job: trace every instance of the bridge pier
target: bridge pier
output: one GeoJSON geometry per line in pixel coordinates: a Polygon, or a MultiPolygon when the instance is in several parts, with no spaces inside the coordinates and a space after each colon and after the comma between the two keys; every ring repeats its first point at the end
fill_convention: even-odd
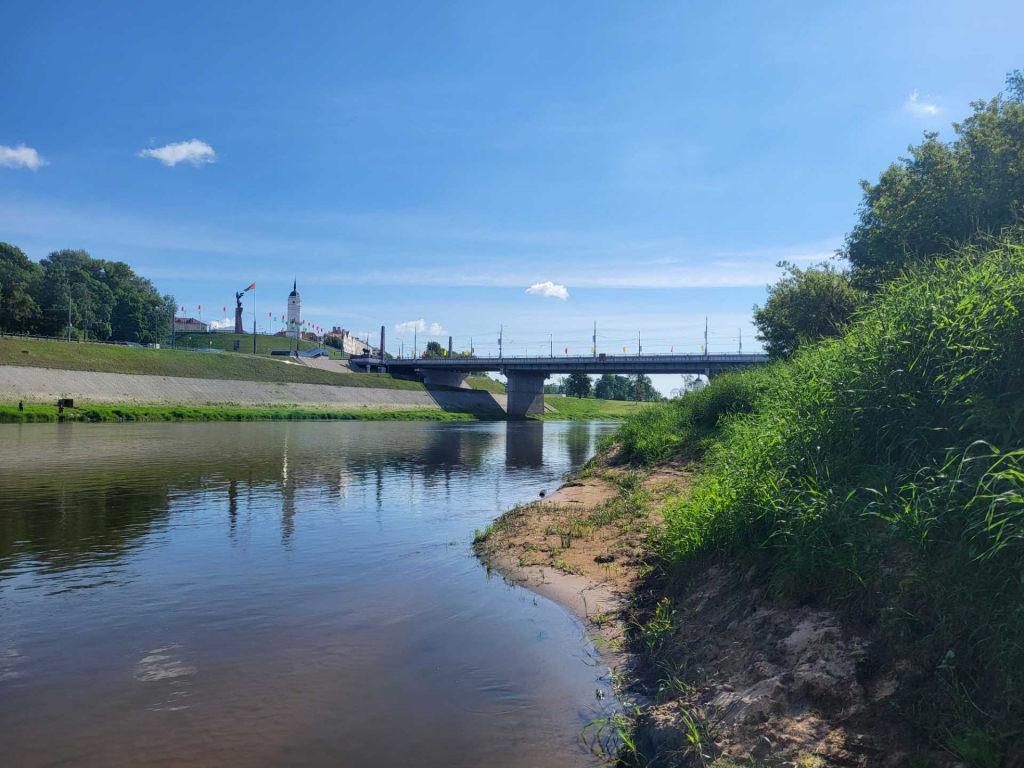
{"type": "Polygon", "coordinates": [[[543,388],[547,375],[543,373],[508,371],[507,376],[507,419],[523,419],[531,415],[538,415],[544,413],[544,401],[543,388]]]}

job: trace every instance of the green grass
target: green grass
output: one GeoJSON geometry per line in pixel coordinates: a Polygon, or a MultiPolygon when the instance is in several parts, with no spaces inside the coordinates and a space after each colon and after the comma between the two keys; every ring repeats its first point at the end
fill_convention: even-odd
{"type": "Polygon", "coordinates": [[[688,499],[676,499],[666,507],[660,557],[668,568],[710,554],[759,571],[774,593],[839,608],[876,632],[889,659],[909,658],[923,676],[899,703],[900,714],[972,766],[1010,766],[1019,747],[1024,719],[1024,237],[1017,233],[983,251],[966,250],[917,268],[883,288],[843,337],[804,351],[786,364],[715,381],[703,395],[709,419],[661,418],[642,411],[623,430],[641,461],[687,445],[689,430],[701,441],[716,410],[715,430],[688,499]],[[678,433],[655,435],[658,441],[650,450],[634,435],[643,429],[678,433]],[[709,407],[719,396],[723,403],[745,403],[742,409],[709,407]]]}
{"type": "Polygon", "coordinates": [[[545,401],[546,405],[553,407],[555,411],[531,417],[540,420],[615,420],[626,419],[631,415],[646,408],[646,404],[634,402],[551,396],[546,396],[545,401]]]}
{"type": "Polygon", "coordinates": [[[623,459],[648,466],[678,455],[691,459],[699,458],[718,436],[722,427],[731,417],[753,411],[759,398],[771,386],[772,376],[770,369],[757,369],[741,374],[724,374],[714,380],[714,385],[667,402],[655,404],[631,417],[609,441],[621,445],[623,459]]]}
{"type": "Polygon", "coordinates": [[[468,376],[465,381],[472,389],[477,390],[486,391],[495,394],[506,394],[506,390],[505,385],[500,382],[495,380],[488,376],[485,375],[481,376],[468,376]]]}
{"type": "Polygon", "coordinates": [[[307,367],[261,356],[229,353],[202,353],[179,350],[145,349],[100,344],[70,343],[56,341],[2,337],[0,341],[0,365],[9,365],[131,374],[286,383],[290,382],[387,389],[423,390],[424,386],[418,382],[394,379],[387,375],[336,372],[307,367]]]}
{"type": "MultiPolygon", "coordinates": [[[[228,333],[187,333],[177,335],[175,343],[177,348],[214,348],[233,352],[233,341],[239,341],[239,354],[252,354],[252,335],[228,333]]],[[[267,356],[274,350],[294,350],[295,340],[284,337],[257,335],[257,354],[267,356]]],[[[319,344],[301,339],[298,343],[300,352],[318,348],[319,344]]],[[[325,347],[332,359],[349,358],[340,351],[330,347],[325,347]]]]}
{"type": "Polygon", "coordinates": [[[96,406],[88,405],[65,410],[62,417],[58,417],[56,408],[52,406],[27,405],[23,413],[14,406],[0,406],[0,423],[40,423],[61,421],[90,422],[151,421],[169,422],[190,421],[328,420],[417,421],[470,421],[476,418],[473,414],[448,412],[438,409],[335,411],[292,408],[204,408],[181,406],[96,406]]]}

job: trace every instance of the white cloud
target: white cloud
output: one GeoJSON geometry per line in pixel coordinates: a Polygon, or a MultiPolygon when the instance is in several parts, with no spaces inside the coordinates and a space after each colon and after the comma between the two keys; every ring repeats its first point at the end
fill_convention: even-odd
{"type": "Polygon", "coordinates": [[[904,106],[906,110],[918,115],[929,116],[937,116],[942,109],[935,104],[926,102],[921,100],[918,90],[915,89],[908,97],[908,99],[904,106]]]}
{"type": "Polygon", "coordinates": [[[429,335],[435,336],[439,336],[446,335],[447,332],[444,330],[440,324],[435,322],[430,325],[429,331],[429,335]]]}
{"type": "Polygon", "coordinates": [[[16,147],[0,145],[0,166],[12,168],[28,168],[34,171],[50,163],[40,156],[36,149],[20,144],[16,147]]]}
{"type": "Polygon", "coordinates": [[[214,320],[209,323],[209,327],[214,330],[225,328],[234,328],[234,320],[229,318],[225,318],[222,320],[214,320]]]}
{"type": "Polygon", "coordinates": [[[425,321],[422,317],[421,319],[399,323],[394,326],[394,330],[397,332],[424,332],[426,329],[426,325],[425,321]]]}
{"type": "Polygon", "coordinates": [[[216,157],[215,152],[209,144],[197,139],[193,139],[189,141],[169,144],[155,149],[147,149],[139,151],[138,156],[143,158],[150,157],[157,159],[168,167],[172,167],[180,162],[188,162],[196,166],[215,162],[216,157]]]}
{"type": "Polygon", "coordinates": [[[557,285],[550,281],[542,283],[535,283],[524,291],[528,294],[558,298],[564,301],[570,296],[565,285],[557,285]]]}

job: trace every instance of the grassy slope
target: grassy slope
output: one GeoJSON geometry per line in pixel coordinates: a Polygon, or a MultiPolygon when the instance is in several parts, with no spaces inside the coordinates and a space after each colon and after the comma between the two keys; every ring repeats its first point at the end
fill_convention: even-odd
{"type": "Polygon", "coordinates": [[[555,413],[549,412],[532,418],[543,420],[613,420],[624,419],[644,408],[645,404],[632,402],[592,399],[588,398],[552,397],[545,397],[545,403],[556,409],[555,413]]]}
{"type": "Polygon", "coordinates": [[[291,382],[388,389],[419,390],[425,389],[421,383],[394,379],[389,376],[334,372],[316,369],[258,356],[227,353],[203,353],[175,350],[142,349],[109,345],[68,343],[30,339],[0,338],[0,364],[73,370],[283,383],[291,382]]]}
{"type": "Polygon", "coordinates": [[[506,394],[506,389],[503,384],[488,376],[471,376],[466,378],[466,384],[475,390],[487,391],[493,394],[506,394]]]}
{"type": "MultiPolygon", "coordinates": [[[[245,334],[221,333],[191,333],[178,335],[176,341],[176,348],[214,348],[226,351],[233,351],[233,341],[239,341],[239,354],[252,354],[252,336],[245,334]]],[[[264,355],[269,355],[272,350],[290,350],[294,348],[295,340],[283,337],[258,335],[257,340],[257,354],[264,355]]],[[[301,340],[298,348],[303,351],[318,348],[317,343],[301,340]]],[[[326,349],[332,358],[341,359],[348,356],[335,349],[328,347],[326,349]]]]}
{"type": "Polygon", "coordinates": [[[185,406],[87,406],[65,410],[63,417],[58,418],[56,408],[52,406],[28,405],[23,413],[14,406],[0,406],[0,423],[34,423],[64,421],[103,422],[134,421],[247,421],[270,420],[389,420],[469,421],[477,419],[473,414],[449,412],[438,409],[335,411],[293,408],[196,408],[185,406]]]}
{"type": "Polygon", "coordinates": [[[871,664],[907,658],[920,675],[910,676],[897,713],[972,766],[1016,765],[1024,748],[1024,552],[1024,243],[1012,240],[984,254],[965,252],[889,284],[843,338],[803,352],[789,363],[772,366],[768,388],[761,372],[721,378],[684,406],[672,404],[636,415],[618,437],[626,454],[647,464],[694,446],[708,449],[690,495],[668,504],[660,558],[666,569],[710,555],[759,570],[773,594],[841,607],[864,626],[874,627],[879,649],[871,664]]]}

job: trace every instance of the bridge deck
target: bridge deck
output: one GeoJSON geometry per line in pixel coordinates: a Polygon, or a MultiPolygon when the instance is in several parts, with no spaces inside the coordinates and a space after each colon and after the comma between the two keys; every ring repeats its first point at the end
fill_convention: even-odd
{"type": "MultiPolygon", "coordinates": [[[[630,355],[580,356],[528,357],[524,356],[490,357],[419,358],[391,359],[384,361],[387,369],[396,373],[490,371],[505,373],[567,374],[576,373],[602,374],[607,373],[681,373],[701,374],[707,371],[719,372],[768,362],[767,356],[762,354],[725,354],[711,355],[691,354],[667,355],[630,355]]],[[[378,357],[361,357],[351,359],[352,364],[376,366],[381,365],[378,357]]]]}

